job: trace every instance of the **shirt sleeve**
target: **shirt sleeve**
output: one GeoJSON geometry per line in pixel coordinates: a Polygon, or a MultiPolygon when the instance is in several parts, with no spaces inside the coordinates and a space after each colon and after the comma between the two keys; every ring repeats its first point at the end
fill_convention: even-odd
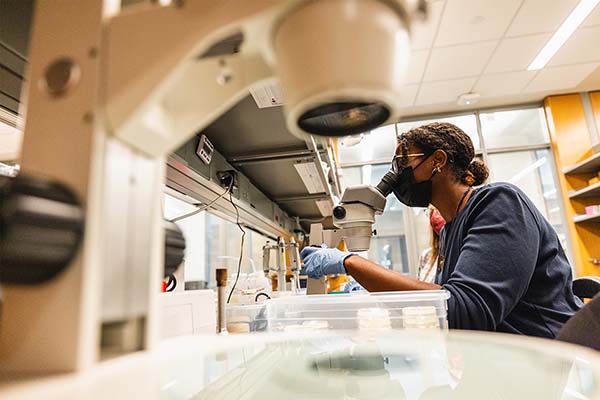
{"type": "Polygon", "coordinates": [[[484,194],[470,210],[465,226],[467,230],[457,263],[446,283],[441,286],[452,294],[448,301],[448,321],[451,328],[459,329],[494,330],[514,308],[527,289],[535,269],[540,241],[540,233],[537,222],[527,205],[517,192],[509,187],[497,187],[484,194]]]}

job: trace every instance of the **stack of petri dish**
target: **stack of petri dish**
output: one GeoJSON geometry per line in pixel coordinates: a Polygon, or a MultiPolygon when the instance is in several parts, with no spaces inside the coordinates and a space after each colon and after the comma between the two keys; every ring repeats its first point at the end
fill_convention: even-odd
{"type": "Polygon", "coordinates": [[[419,306],[417,307],[406,307],[402,308],[403,325],[405,329],[440,329],[440,324],[436,308],[432,306],[419,306]]]}

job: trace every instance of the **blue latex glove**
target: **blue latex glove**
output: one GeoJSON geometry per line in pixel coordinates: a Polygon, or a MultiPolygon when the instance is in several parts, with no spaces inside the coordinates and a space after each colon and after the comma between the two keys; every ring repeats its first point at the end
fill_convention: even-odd
{"type": "Polygon", "coordinates": [[[343,290],[343,292],[350,293],[350,292],[361,291],[366,291],[358,282],[351,280],[345,286],[343,290]]]}
{"type": "Polygon", "coordinates": [[[301,251],[300,255],[304,263],[304,269],[310,278],[317,279],[325,275],[345,274],[344,260],[348,257],[355,254],[347,252],[343,252],[335,248],[320,247],[306,247],[301,251]]]}

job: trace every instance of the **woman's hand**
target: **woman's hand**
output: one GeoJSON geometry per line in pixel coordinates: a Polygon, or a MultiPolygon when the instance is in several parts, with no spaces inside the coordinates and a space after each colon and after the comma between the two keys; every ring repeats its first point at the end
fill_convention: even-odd
{"type": "Polygon", "coordinates": [[[300,254],[304,262],[304,268],[310,278],[317,279],[325,275],[346,274],[346,270],[344,266],[344,259],[355,254],[341,251],[336,248],[316,247],[305,247],[300,254]]]}

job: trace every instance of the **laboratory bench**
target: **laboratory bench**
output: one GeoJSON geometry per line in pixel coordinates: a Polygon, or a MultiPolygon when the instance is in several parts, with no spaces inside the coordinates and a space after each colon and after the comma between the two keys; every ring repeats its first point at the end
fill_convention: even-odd
{"type": "Polygon", "coordinates": [[[506,334],[461,331],[407,330],[385,332],[363,331],[334,331],[314,333],[269,333],[222,336],[186,336],[163,341],[154,352],[144,352],[104,362],[87,372],[53,377],[27,385],[27,380],[0,385],[3,400],[30,398],[61,399],[67,398],[118,399],[281,399],[472,399],[600,399],[600,353],[584,348],[560,342],[506,334]]]}

